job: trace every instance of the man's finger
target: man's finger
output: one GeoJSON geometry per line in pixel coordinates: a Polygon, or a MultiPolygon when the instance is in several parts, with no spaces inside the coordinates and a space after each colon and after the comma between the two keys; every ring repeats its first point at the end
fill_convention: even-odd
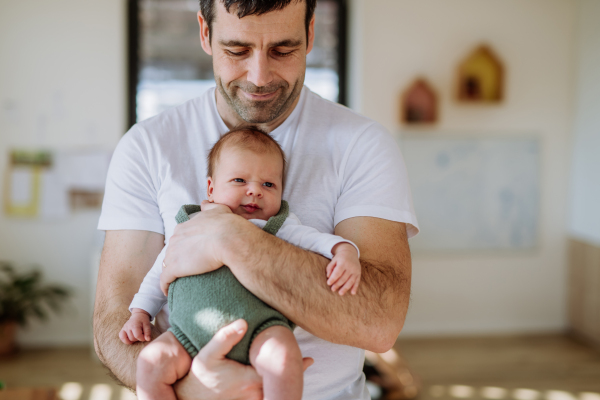
{"type": "Polygon", "coordinates": [[[163,270],[160,277],[160,286],[162,291],[165,296],[168,296],[168,290],[170,282],[169,280],[168,282],[169,276],[168,278],[169,272],[165,270],[168,268],[163,268],[163,270]]]}
{"type": "Polygon", "coordinates": [[[314,359],[307,357],[308,358],[303,358],[303,371],[307,371],[305,370],[310,367],[310,366],[314,364],[314,359]]]}
{"type": "Polygon", "coordinates": [[[212,360],[223,360],[225,357],[231,350],[243,337],[248,327],[247,323],[244,319],[240,319],[220,329],[208,343],[202,348],[197,357],[206,363],[212,360]]]}

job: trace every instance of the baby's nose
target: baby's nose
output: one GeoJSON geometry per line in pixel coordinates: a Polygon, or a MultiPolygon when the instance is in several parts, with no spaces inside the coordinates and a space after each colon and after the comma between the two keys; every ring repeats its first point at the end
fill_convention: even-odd
{"type": "Polygon", "coordinates": [[[249,195],[253,195],[259,197],[259,198],[262,197],[262,186],[258,183],[252,182],[248,185],[248,189],[247,194],[249,195]]]}

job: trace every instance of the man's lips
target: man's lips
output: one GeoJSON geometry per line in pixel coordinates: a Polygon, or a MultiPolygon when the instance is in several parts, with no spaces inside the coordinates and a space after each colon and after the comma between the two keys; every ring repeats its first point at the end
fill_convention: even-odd
{"type": "Polygon", "coordinates": [[[256,101],[257,100],[269,100],[275,96],[278,90],[276,90],[270,93],[264,93],[260,94],[256,93],[249,93],[243,90],[241,90],[242,92],[248,99],[256,101]]]}

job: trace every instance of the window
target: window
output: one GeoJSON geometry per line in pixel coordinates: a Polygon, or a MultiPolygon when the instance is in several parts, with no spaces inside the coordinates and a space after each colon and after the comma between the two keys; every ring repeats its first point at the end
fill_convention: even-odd
{"type": "MultiPolygon", "coordinates": [[[[211,57],[204,53],[200,45],[197,18],[198,0],[129,0],[129,121],[131,125],[198,96],[207,89],[214,86],[214,80],[211,57]]],[[[344,0],[318,0],[315,15],[315,46],[308,56],[305,85],[323,97],[336,102],[345,103],[345,51],[346,8],[344,0]]]]}

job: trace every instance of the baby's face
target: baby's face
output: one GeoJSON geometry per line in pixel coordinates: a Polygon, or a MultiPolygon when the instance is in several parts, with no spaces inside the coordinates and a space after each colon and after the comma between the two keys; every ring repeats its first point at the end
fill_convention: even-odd
{"type": "Polygon", "coordinates": [[[233,212],[247,219],[260,219],[267,220],[278,213],[281,205],[283,169],[283,161],[279,155],[272,152],[258,154],[249,150],[234,148],[224,148],[215,167],[214,176],[208,178],[208,199],[216,203],[227,205],[233,212]]]}

